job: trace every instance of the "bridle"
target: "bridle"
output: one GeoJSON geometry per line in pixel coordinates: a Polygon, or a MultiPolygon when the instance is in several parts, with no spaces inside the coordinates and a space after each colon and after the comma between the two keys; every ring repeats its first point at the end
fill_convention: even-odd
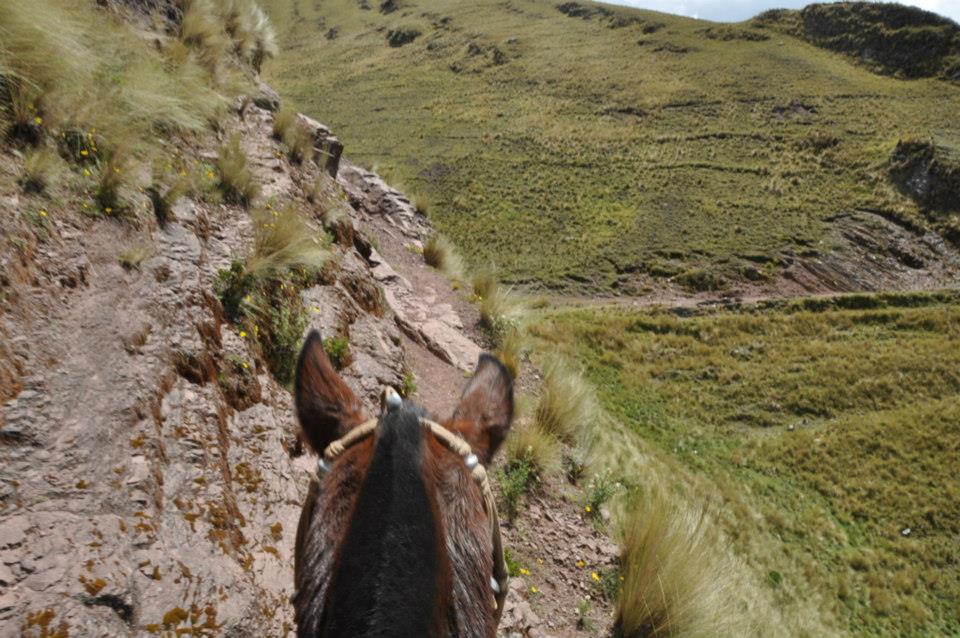
{"type": "MultiPolygon", "coordinates": [[[[508,575],[503,550],[497,507],[486,470],[467,442],[463,438],[439,424],[426,418],[418,417],[420,425],[445,447],[461,458],[482,493],[484,508],[489,520],[493,549],[493,572],[489,582],[494,596],[492,602],[498,622],[502,613],[508,587],[508,575]]],[[[380,417],[367,421],[350,430],[346,435],[330,443],[318,459],[316,476],[312,477],[308,498],[311,503],[319,489],[320,477],[333,470],[336,459],[348,449],[373,435],[379,425],[380,417]]],[[[388,412],[398,409],[402,404],[402,399],[393,388],[386,387],[381,394],[381,418],[388,412]]]]}

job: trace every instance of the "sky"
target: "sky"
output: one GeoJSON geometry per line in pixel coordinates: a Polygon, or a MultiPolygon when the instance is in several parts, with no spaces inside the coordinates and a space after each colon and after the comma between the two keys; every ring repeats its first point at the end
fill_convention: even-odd
{"type": "MultiPolygon", "coordinates": [[[[741,21],[752,17],[765,10],[773,8],[801,8],[818,0],[601,0],[608,3],[630,6],[716,21],[730,22],[741,21]]],[[[948,17],[960,23],[960,0],[899,0],[901,4],[916,6],[948,17]]]]}

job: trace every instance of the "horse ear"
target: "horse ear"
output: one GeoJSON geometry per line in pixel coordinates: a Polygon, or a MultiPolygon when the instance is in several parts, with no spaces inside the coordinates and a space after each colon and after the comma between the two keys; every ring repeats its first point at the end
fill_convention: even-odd
{"type": "Polygon", "coordinates": [[[506,367],[494,356],[485,353],[480,356],[476,370],[465,388],[452,417],[452,425],[469,443],[480,460],[485,464],[490,461],[508,433],[512,421],[514,409],[513,379],[506,367]]]}
{"type": "Polygon", "coordinates": [[[360,402],[334,369],[324,349],[320,333],[313,329],[307,337],[300,354],[296,370],[295,389],[296,408],[301,429],[310,445],[318,454],[322,454],[329,443],[343,436],[348,431],[364,421],[363,407],[360,402]]]}

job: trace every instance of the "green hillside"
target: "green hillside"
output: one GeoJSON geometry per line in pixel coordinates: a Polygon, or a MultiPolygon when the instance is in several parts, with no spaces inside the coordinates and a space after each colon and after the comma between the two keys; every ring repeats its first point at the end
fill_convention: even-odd
{"type": "Polygon", "coordinates": [[[790,261],[848,249],[836,229],[838,216],[863,207],[915,225],[960,226],[955,215],[927,217],[914,202],[891,186],[885,167],[899,139],[917,137],[955,146],[960,136],[960,86],[936,79],[902,80],[877,74],[846,57],[783,33],[783,23],[771,20],[725,25],[587,3],[530,0],[482,1],[269,0],[265,3],[278,26],[283,54],[265,67],[266,76],[303,109],[338,130],[353,160],[376,165],[393,180],[430,202],[429,216],[475,263],[493,261],[507,281],[529,285],[642,293],[671,279],[691,289],[722,288],[744,279],[770,280],[790,261]]]}
{"type": "MultiPolygon", "coordinates": [[[[706,312],[684,318],[672,313],[581,310],[547,316],[533,331],[543,350],[559,351],[584,364],[605,408],[637,434],[711,482],[716,513],[736,552],[763,578],[786,621],[779,629],[789,636],[845,632],[873,636],[950,636],[959,634],[960,486],[956,463],[960,450],[960,309],[955,295],[853,296],[834,301],[808,300],[733,311],[706,312]]],[[[643,474],[644,459],[636,458],[624,468],[626,480],[643,474]]],[[[677,483],[676,475],[659,478],[677,483]]]]}

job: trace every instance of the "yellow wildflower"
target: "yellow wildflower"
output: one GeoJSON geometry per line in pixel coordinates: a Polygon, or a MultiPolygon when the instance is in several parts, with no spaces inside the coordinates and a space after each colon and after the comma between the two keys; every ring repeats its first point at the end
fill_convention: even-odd
{"type": "Polygon", "coordinates": [[[41,125],[43,121],[41,117],[40,116],[36,116],[34,119],[34,123],[39,126],[40,125],[41,125]]]}
{"type": "Polygon", "coordinates": [[[83,170],[83,174],[85,177],[89,177],[91,174],[90,170],[85,168],[83,170]]]}
{"type": "Polygon", "coordinates": [[[246,338],[247,337],[247,333],[246,332],[241,330],[238,335],[242,338],[246,338]]]}
{"type": "Polygon", "coordinates": [[[600,582],[601,578],[597,572],[591,572],[591,576],[592,580],[596,582],[600,582]]]}
{"type": "Polygon", "coordinates": [[[536,586],[531,586],[530,588],[530,592],[533,594],[539,593],[537,592],[539,591],[536,586]]]}
{"type": "Polygon", "coordinates": [[[105,213],[108,214],[112,213],[112,207],[105,207],[105,213]]]}
{"type": "Polygon", "coordinates": [[[519,568],[519,573],[522,575],[529,575],[530,573],[530,571],[528,569],[524,568],[520,567],[522,568],[519,568]]]}
{"type": "Polygon", "coordinates": [[[592,510],[591,506],[587,505],[584,509],[585,512],[587,513],[591,513],[592,511],[592,510]]]}
{"type": "Polygon", "coordinates": [[[581,559],[576,562],[576,566],[579,568],[581,568],[585,567],[585,561],[584,561],[581,559]]]}
{"type": "Polygon", "coordinates": [[[319,314],[321,311],[321,310],[318,306],[314,306],[313,310],[315,314],[319,314]]]}
{"type": "Polygon", "coordinates": [[[242,361],[242,366],[244,369],[248,369],[249,367],[247,362],[245,360],[243,363],[242,361]]]}
{"type": "Polygon", "coordinates": [[[39,212],[39,216],[42,217],[47,217],[47,211],[43,209],[42,208],[39,212]]]}
{"type": "Polygon", "coordinates": [[[80,152],[81,156],[85,157],[89,155],[89,151],[86,149],[82,149],[80,152]]]}

